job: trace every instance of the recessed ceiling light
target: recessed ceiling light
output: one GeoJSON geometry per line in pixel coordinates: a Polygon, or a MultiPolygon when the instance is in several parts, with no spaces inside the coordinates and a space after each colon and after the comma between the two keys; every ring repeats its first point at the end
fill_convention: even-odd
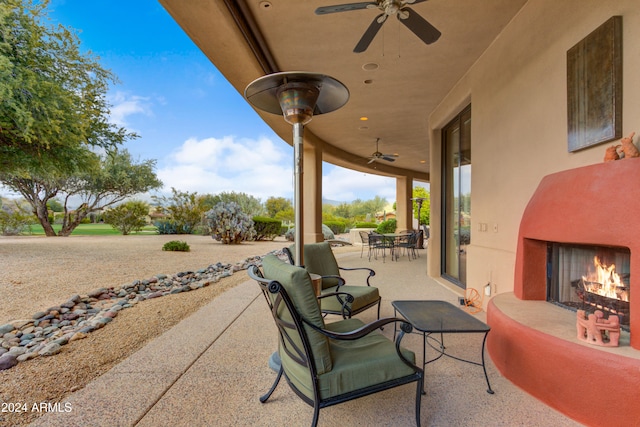
{"type": "Polygon", "coordinates": [[[426,160],[420,160],[421,165],[422,164],[426,163],[426,160]]]}
{"type": "Polygon", "coordinates": [[[259,4],[259,6],[263,9],[267,10],[271,8],[272,6],[271,2],[267,1],[261,1],[259,4]]]}
{"type": "Polygon", "coordinates": [[[375,70],[379,68],[379,64],[375,63],[367,63],[363,65],[362,68],[367,71],[371,71],[375,70]]]}
{"type": "Polygon", "coordinates": [[[364,116],[363,116],[358,120],[363,121],[367,121],[368,119],[368,117],[364,116]]]}
{"type": "Polygon", "coordinates": [[[372,84],[373,82],[373,80],[372,79],[371,79],[364,80],[364,83],[367,84],[372,84]]]}

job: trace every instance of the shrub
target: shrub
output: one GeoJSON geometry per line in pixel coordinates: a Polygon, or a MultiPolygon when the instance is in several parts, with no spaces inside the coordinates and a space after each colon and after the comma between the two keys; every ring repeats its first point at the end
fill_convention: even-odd
{"type": "Polygon", "coordinates": [[[162,250],[165,251],[178,251],[187,252],[191,251],[189,245],[184,241],[180,241],[174,240],[172,241],[166,242],[163,246],[162,250]]]}
{"type": "Polygon", "coordinates": [[[389,233],[393,233],[396,231],[397,225],[396,219],[391,219],[384,221],[378,225],[376,231],[381,234],[389,233]]]}
{"type": "MultiPolygon", "coordinates": [[[[322,229],[324,240],[330,240],[335,239],[335,236],[331,229],[326,225],[322,223],[322,229]]],[[[294,241],[295,235],[295,228],[292,228],[285,234],[285,238],[289,241],[294,241]]]]}
{"type": "Polygon", "coordinates": [[[169,219],[162,219],[154,222],[154,226],[156,227],[158,234],[164,235],[177,234],[177,224],[173,221],[169,219]]]}
{"type": "Polygon", "coordinates": [[[11,209],[5,206],[0,207],[0,230],[1,234],[6,236],[11,235],[17,235],[21,233],[23,229],[33,223],[35,219],[33,215],[30,214],[25,210],[21,208],[16,204],[15,208],[11,209]]]}
{"type": "Polygon", "coordinates": [[[378,224],[370,222],[361,222],[355,224],[354,228],[372,228],[374,229],[378,227],[378,224]]]}
{"type": "Polygon", "coordinates": [[[282,225],[281,221],[266,217],[261,217],[257,216],[253,218],[254,226],[256,233],[255,240],[274,240],[277,236],[281,234],[282,225]]]}
{"type": "Polygon", "coordinates": [[[124,235],[139,231],[146,225],[146,216],[149,211],[149,206],[147,203],[140,201],[128,201],[104,212],[104,220],[114,228],[118,230],[124,235]]]}
{"type": "Polygon", "coordinates": [[[250,240],[254,238],[256,233],[253,221],[249,215],[245,214],[237,203],[233,202],[220,202],[214,206],[214,208],[208,211],[205,215],[212,233],[213,238],[225,244],[238,244],[245,240],[250,240]]]}
{"type": "Polygon", "coordinates": [[[346,228],[346,223],[343,221],[336,220],[332,221],[325,221],[325,225],[329,227],[334,234],[342,234],[345,232],[346,228]]]}

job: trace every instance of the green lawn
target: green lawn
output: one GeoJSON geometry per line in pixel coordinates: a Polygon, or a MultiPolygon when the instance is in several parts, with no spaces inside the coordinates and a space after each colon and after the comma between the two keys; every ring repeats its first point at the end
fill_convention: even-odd
{"type": "MultiPolygon", "coordinates": [[[[108,224],[80,224],[72,233],[71,235],[121,235],[120,231],[116,230],[108,224]]],[[[40,224],[32,224],[30,227],[32,231],[27,230],[22,234],[37,235],[45,235],[44,230],[40,224]]],[[[157,234],[156,228],[150,225],[145,227],[139,232],[130,234],[157,234]]],[[[61,224],[54,224],[53,227],[57,233],[61,228],[61,224]]]]}

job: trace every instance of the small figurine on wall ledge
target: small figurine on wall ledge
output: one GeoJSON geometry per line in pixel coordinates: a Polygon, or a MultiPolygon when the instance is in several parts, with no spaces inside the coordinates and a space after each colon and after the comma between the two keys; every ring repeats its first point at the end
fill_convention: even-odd
{"type": "Polygon", "coordinates": [[[608,147],[605,154],[604,161],[606,162],[611,161],[618,160],[622,158],[629,158],[640,157],[640,152],[633,143],[633,137],[635,136],[635,132],[632,132],[629,136],[621,139],[620,144],[608,147]],[[623,157],[621,157],[617,150],[621,148],[623,157]]]}
{"type": "Polygon", "coordinates": [[[609,318],[604,318],[604,313],[600,310],[596,310],[594,313],[588,314],[583,310],[577,310],[577,338],[590,344],[611,347],[616,347],[619,345],[620,331],[620,320],[618,316],[610,314],[609,318]]]}

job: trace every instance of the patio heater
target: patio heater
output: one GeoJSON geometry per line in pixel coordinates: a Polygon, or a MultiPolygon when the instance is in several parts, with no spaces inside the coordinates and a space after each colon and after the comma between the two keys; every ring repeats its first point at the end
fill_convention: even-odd
{"type": "Polygon", "coordinates": [[[295,245],[295,257],[297,265],[302,265],[303,259],[302,245],[303,227],[302,211],[303,201],[302,187],[303,165],[302,152],[304,125],[311,121],[313,116],[330,112],[339,109],[349,100],[349,91],[342,83],[331,77],[321,74],[306,72],[281,72],[266,75],[255,80],[246,87],[244,96],[255,108],[274,114],[283,114],[285,121],[293,125],[294,169],[295,245]]]}
{"type": "MultiPolygon", "coordinates": [[[[418,207],[418,228],[420,231],[420,216],[422,205],[426,198],[411,198],[410,200],[416,202],[418,207]]],[[[418,245],[418,249],[424,249],[423,241],[425,237],[423,232],[423,234],[422,239],[419,240],[418,245]]]]}

